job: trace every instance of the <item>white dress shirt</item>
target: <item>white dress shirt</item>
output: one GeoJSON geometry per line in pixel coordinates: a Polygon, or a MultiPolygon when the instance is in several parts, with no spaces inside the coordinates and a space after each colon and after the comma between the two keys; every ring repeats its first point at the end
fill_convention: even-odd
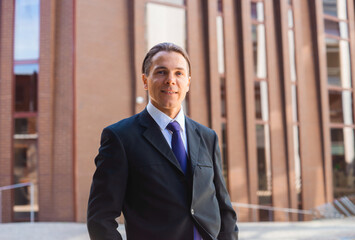
{"type": "MultiPolygon", "coordinates": [[[[161,131],[164,136],[170,147],[171,149],[172,132],[166,128],[169,123],[175,121],[179,122],[180,128],[180,132],[182,139],[186,151],[187,153],[187,141],[185,125],[185,117],[182,105],[179,112],[175,118],[173,119],[168,116],[164,113],[162,112],[158,109],[149,101],[148,105],[147,106],[147,111],[159,126],[161,131]]],[[[194,226],[194,237],[199,236],[201,240],[203,240],[199,234],[198,233],[196,228],[194,226]]]]}
{"type": "Polygon", "coordinates": [[[185,149],[187,152],[187,141],[185,125],[185,117],[182,105],[179,112],[175,118],[173,119],[168,116],[164,113],[162,112],[158,109],[149,101],[148,105],[147,106],[147,111],[159,126],[161,131],[170,147],[171,149],[172,132],[166,128],[169,123],[175,121],[179,122],[180,128],[180,132],[185,149]]]}

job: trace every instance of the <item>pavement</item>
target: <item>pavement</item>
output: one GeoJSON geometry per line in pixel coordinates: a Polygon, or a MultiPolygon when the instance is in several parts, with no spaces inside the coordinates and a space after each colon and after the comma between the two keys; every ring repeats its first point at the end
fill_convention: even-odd
{"type": "MultiPolygon", "coordinates": [[[[312,240],[355,240],[355,217],[353,218],[326,220],[317,220],[306,222],[268,222],[238,223],[240,231],[239,240],[312,240]]],[[[42,222],[34,223],[6,223],[0,224],[0,240],[89,240],[85,223],[64,223],[42,222]]],[[[124,227],[120,224],[119,231],[123,233],[124,239],[126,239],[124,233],[124,227]]]]}

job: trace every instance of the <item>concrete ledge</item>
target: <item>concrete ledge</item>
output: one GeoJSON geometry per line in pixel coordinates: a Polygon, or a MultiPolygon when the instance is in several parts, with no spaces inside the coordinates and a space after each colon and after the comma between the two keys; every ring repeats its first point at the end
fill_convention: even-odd
{"type": "MultiPolygon", "coordinates": [[[[240,240],[262,240],[266,239],[273,240],[307,240],[311,239],[328,240],[355,240],[355,218],[344,218],[346,219],[326,220],[321,220],[306,222],[268,222],[246,223],[238,223],[240,230],[240,240]]],[[[5,240],[89,240],[86,225],[87,224],[81,223],[38,222],[40,223],[8,223],[0,224],[0,239],[5,240]]],[[[119,225],[119,230],[123,235],[125,240],[124,229],[123,225],[119,225]]]]}

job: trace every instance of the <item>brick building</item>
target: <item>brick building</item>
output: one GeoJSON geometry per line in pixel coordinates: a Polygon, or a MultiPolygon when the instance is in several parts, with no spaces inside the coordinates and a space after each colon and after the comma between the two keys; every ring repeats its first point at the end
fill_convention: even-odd
{"type": "MultiPolygon", "coordinates": [[[[85,221],[88,195],[102,128],[121,119],[141,111],[148,101],[141,80],[141,63],[146,51],[156,43],[164,41],[174,42],[187,49],[192,61],[191,89],[184,104],[185,111],[194,119],[212,128],[218,133],[223,156],[223,168],[232,201],[237,202],[300,209],[311,209],[339,197],[355,193],[354,124],[355,49],[354,2],[350,0],[200,0],[104,0],[1,0],[0,5],[0,186],[31,181],[35,183],[36,220],[41,221],[85,221]]],[[[20,221],[28,219],[29,201],[28,188],[2,192],[2,221],[20,221]]],[[[256,217],[251,210],[240,208],[239,220],[296,220],[303,217],[277,212],[258,211],[256,217]]]]}

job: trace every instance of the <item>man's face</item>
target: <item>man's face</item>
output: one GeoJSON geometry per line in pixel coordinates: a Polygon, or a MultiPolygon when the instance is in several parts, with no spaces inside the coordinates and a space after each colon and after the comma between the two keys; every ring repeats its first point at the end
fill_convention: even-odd
{"type": "Polygon", "coordinates": [[[154,106],[172,118],[176,117],[180,110],[181,104],[189,90],[190,79],[189,74],[188,63],[182,55],[176,52],[162,51],[153,56],[150,71],[147,77],[144,73],[142,76],[144,85],[144,89],[148,90],[151,102],[154,106]]]}

